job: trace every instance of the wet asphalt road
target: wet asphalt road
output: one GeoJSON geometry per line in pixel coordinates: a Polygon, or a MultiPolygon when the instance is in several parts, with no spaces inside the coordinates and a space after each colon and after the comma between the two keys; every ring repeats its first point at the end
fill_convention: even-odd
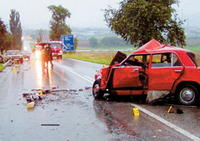
{"type": "MultiPolygon", "coordinates": [[[[132,113],[131,101],[125,101],[121,100],[115,101],[95,101],[92,96],[91,89],[87,88],[92,86],[94,72],[103,66],[102,65],[67,59],[62,60],[64,61],[54,61],[54,68],[47,71],[42,72],[38,61],[33,59],[30,63],[26,62],[15,70],[10,67],[3,72],[0,73],[0,128],[0,141],[83,141],[160,141],[187,141],[191,140],[187,135],[181,134],[141,111],[139,117],[134,117],[132,113]],[[32,92],[31,89],[38,88],[49,89],[55,87],[61,89],[68,89],[68,92],[58,92],[49,94],[44,96],[43,100],[38,102],[33,110],[27,110],[26,106],[26,102],[22,96],[22,93],[32,92]],[[43,126],[40,124],[58,124],[58,126],[43,126]]],[[[143,104],[137,104],[152,112],[168,121],[189,132],[196,137],[200,137],[200,111],[199,107],[187,107],[178,105],[174,105],[175,108],[179,108],[183,110],[184,114],[167,113],[168,105],[162,106],[154,106],[143,104]]]]}

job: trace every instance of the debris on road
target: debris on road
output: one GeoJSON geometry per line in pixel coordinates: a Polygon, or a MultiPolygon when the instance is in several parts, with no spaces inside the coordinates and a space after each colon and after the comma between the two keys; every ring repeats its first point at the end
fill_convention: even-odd
{"type": "MultiPolygon", "coordinates": [[[[32,89],[30,93],[23,93],[22,95],[24,99],[25,97],[25,99],[27,103],[27,109],[32,109],[36,106],[38,102],[45,98],[46,95],[53,94],[55,97],[56,95],[56,93],[60,92],[64,92],[64,93],[68,92],[70,94],[77,94],[78,91],[83,93],[84,89],[56,89],[59,87],[54,87],[51,89],[40,89],[42,88],[36,89],[32,89]]],[[[64,98],[60,95],[59,97],[61,98],[54,98],[56,97],[50,98],[46,101],[49,102],[50,102],[60,99],[64,98]]],[[[88,90],[92,87],[86,87],[85,90],[88,90]]]]}
{"type": "Polygon", "coordinates": [[[175,108],[171,105],[168,109],[168,111],[166,112],[170,113],[183,114],[183,110],[182,110],[179,108],[175,108]]]}
{"type": "Polygon", "coordinates": [[[85,90],[87,90],[91,89],[91,87],[85,87],[85,90]]]}
{"type": "Polygon", "coordinates": [[[165,98],[168,94],[169,96],[169,91],[157,91],[153,90],[155,91],[148,91],[148,96],[147,94],[146,102],[150,104],[155,102],[159,100],[160,99],[165,98]]]}
{"type": "Polygon", "coordinates": [[[31,102],[27,104],[27,109],[31,109],[35,107],[35,102],[31,102]]]}
{"type": "Polygon", "coordinates": [[[176,110],[177,115],[178,114],[183,114],[183,110],[182,110],[178,108],[176,110]]]}
{"type": "Polygon", "coordinates": [[[41,124],[41,126],[60,126],[60,124],[41,124]]]}

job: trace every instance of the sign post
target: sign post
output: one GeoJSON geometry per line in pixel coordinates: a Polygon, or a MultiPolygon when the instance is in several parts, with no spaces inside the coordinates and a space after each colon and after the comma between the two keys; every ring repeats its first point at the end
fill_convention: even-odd
{"type": "Polygon", "coordinates": [[[74,51],[74,39],[73,35],[61,35],[61,40],[64,46],[63,49],[63,51],[74,51]]]}

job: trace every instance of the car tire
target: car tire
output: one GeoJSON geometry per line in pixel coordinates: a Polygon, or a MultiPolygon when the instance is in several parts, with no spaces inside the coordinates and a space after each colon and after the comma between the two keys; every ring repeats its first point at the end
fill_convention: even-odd
{"type": "Polygon", "coordinates": [[[197,102],[199,99],[199,92],[197,88],[193,85],[189,84],[185,84],[187,85],[184,85],[178,89],[178,100],[180,104],[187,105],[192,105],[197,104],[197,102]]]}
{"type": "Polygon", "coordinates": [[[102,99],[103,97],[103,93],[101,89],[100,90],[100,86],[101,80],[100,79],[96,80],[93,84],[93,87],[92,92],[94,99],[102,99]]]}

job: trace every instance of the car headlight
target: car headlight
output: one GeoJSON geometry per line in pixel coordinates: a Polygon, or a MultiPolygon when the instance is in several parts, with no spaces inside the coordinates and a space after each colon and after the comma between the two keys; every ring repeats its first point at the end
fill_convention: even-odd
{"type": "Polygon", "coordinates": [[[35,55],[36,59],[40,59],[41,57],[41,53],[38,49],[36,52],[35,50],[35,55]]]}

